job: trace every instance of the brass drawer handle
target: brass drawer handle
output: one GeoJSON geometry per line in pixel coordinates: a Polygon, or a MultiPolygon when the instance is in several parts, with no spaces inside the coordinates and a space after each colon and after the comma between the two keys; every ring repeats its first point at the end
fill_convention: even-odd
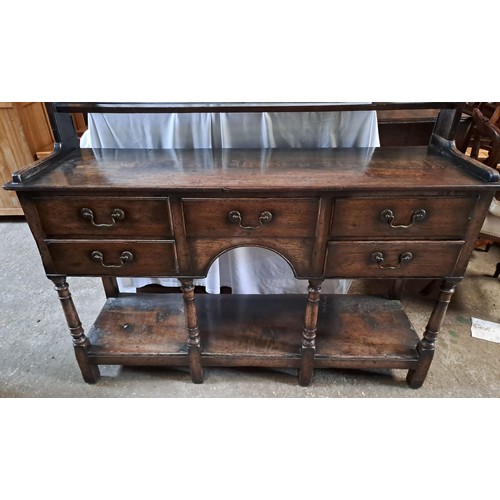
{"type": "Polygon", "coordinates": [[[382,252],[374,252],[371,257],[372,261],[378,263],[380,269],[385,270],[395,270],[400,268],[402,264],[410,262],[413,258],[413,254],[410,252],[406,252],[402,253],[399,257],[399,261],[397,265],[383,264],[384,260],[384,256],[382,252]]]}
{"type": "Polygon", "coordinates": [[[126,262],[130,262],[133,261],[133,254],[128,251],[123,251],[120,257],[120,265],[108,264],[103,263],[103,254],[99,251],[93,251],[91,255],[92,260],[100,263],[103,267],[108,268],[120,268],[124,266],[126,262]]]}
{"type": "Polygon", "coordinates": [[[424,221],[427,216],[426,210],[422,209],[418,209],[413,212],[411,222],[405,225],[404,224],[394,225],[393,222],[395,218],[393,211],[389,209],[384,209],[380,214],[380,218],[383,222],[387,222],[392,228],[402,228],[404,229],[412,227],[416,223],[424,221]]]}
{"type": "Polygon", "coordinates": [[[125,214],[123,210],[118,208],[113,209],[111,215],[112,223],[106,224],[96,224],[94,221],[94,215],[92,210],[88,208],[82,208],[80,212],[82,216],[86,219],[90,220],[90,221],[93,226],[102,228],[114,226],[118,220],[124,220],[125,214]]]}
{"type": "Polygon", "coordinates": [[[228,215],[229,220],[234,223],[238,223],[239,227],[246,230],[257,230],[261,228],[264,223],[268,223],[272,221],[273,216],[271,212],[267,211],[263,211],[260,215],[258,221],[259,219],[259,226],[246,226],[242,225],[242,217],[240,212],[236,210],[231,210],[228,215]]]}

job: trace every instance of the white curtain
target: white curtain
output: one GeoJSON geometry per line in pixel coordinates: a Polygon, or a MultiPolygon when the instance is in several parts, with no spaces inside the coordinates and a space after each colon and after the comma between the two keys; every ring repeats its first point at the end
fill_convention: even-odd
{"type": "MultiPolygon", "coordinates": [[[[158,149],[243,148],[314,148],[355,147],[379,147],[376,111],[353,111],[348,112],[210,113],[121,114],[88,114],[88,128],[81,140],[80,147],[103,148],[153,148],[158,149]]],[[[288,263],[276,253],[262,248],[244,247],[231,250],[221,255],[211,266],[206,278],[195,280],[195,284],[207,287],[207,292],[217,294],[222,286],[230,286],[233,292],[241,294],[302,293],[307,291],[307,280],[296,280],[288,263]]],[[[137,288],[153,282],[168,286],[179,286],[178,280],[173,278],[121,278],[117,281],[122,291],[133,292],[137,288]]],[[[326,293],[347,293],[351,280],[325,280],[321,290],[326,293]]]]}

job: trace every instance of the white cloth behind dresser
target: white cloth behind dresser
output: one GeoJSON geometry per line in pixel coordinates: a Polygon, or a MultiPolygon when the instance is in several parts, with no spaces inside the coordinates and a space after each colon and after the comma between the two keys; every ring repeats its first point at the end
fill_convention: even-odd
{"type": "MultiPolygon", "coordinates": [[[[379,141],[376,111],[357,111],[352,112],[212,113],[124,114],[88,114],[88,129],[82,137],[80,147],[105,148],[156,148],[163,149],[180,148],[321,148],[344,147],[378,147],[379,141]]],[[[291,293],[307,293],[307,280],[297,280],[287,262],[272,251],[255,247],[244,247],[231,250],[221,255],[212,265],[206,278],[195,280],[195,284],[205,286],[209,293],[219,293],[221,286],[231,286],[233,293],[254,294],[291,293]]],[[[120,278],[118,282],[121,291],[134,292],[136,288],[151,283],[157,283],[167,286],[179,286],[178,280],[173,278],[120,278]]],[[[325,280],[321,290],[327,293],[347,293],[351,280],[325,280]]]]}

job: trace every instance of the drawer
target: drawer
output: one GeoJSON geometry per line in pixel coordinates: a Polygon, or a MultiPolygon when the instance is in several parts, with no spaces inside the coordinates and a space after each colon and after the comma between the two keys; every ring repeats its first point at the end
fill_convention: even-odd
{"type": "Polygon", "coordinates": [[[120,237],[159,238],[171,238],[173,233],[168,198],[130,198],[108,197],[103,198],[95,197],[44,197],[35,199],[35,205],[44,231],[48,238],[59,237],[82,237],[86,236],[112,238],[120,237]]]}
{"type": "Polygon", "coordinates": [[[52,273],[72,275],[101,276],[174,276],[178,274],[178,265],[174,242],[108,241],[89,241],[81,242],[56,240],[46,242],[49,251],[53,261],[53,270],[46,269],[48,273],[52,273]]]}
{"type": "Polygon", "coordinates": [[[264,198],[245,198],[227,199],[182,199],[186,233],[188,237],[254,237],[315,237],[319,206],[319,199],[315,198],[282,199],[264,198]]]}
{"type": "Polygon", "coordinates": [[[364,278],[422,277],[429,278],[452,276],[454,271],[455,265],[464,243],[463,241],[402,241],[386,242],[374,241],[345,241],[341,242],[329,242],[325,266],[325,276],[343,278],[364,278]]]}
{"type": "Polygon", "coordinates": [[[467,226],[472,218],[477,199],[476,197],[447,197],[443,198],[423,197],[415,197],[406,199],[391,198],[357,199],[338,199],[334,206],[330,236],[336,238],[360,238],[364,239],[385,238],[401,239],[412,238],[463,239],[467,226]]]}

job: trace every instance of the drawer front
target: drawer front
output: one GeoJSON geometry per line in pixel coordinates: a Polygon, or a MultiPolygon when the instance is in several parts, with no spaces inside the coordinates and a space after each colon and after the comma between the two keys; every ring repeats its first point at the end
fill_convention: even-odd
{"type": "Polygon", "coordinates": [[[173,276],[178,275],[178,264],[174,242],[162,242],[92,241],[83,242],[61,241],[46,241],[46,243],[53,261],[54,269],[47,272],[70,275],[103,276],[173,276]]]}
{"type": "Polygon", "coordinates": [[[448,242],[436,241],[414,241],[374,242],[358,241],[346,242],[329,242],[328,247],[325,268],[325,277],[352,278],[364,278],[424,277],[429,278],[452,276],[458,258],[464,243],[463,241],[452,241],[448,242]]]}
{"type": "Polygon", "coordinates": [[[188,237],[258,237],[315,237],[319,206],[319,199],[271,199],[242,198],[240,199],[182,199],[186,232],[188,237]]]}
{"type": "Polygon", "coordinates": [[[87,236],[109,238],[123,237],[156,238],[171,238],[173,233],[168,198],[128,198],[108,197],[104,198],[88,197],[49,197],[36,199],[35,204],[44,231],[48,238],[58,237],[62,238],[81,237],[87,236]]]}
{"type": "Polygon", "coordinates": [[[475,209],[477,198],[473,197],[443,198],[421,197],[404,199],[340,199],[336,201],[334,206],[330,236],[336,238],[391,238],[395,239],[414,238],[462,239],[475,209]]]}
{"type": "MultiPolygon", "coordinates": [[[[295,239],[291,238],[281,239],[279,238],[259,239],[259,247],[273,251],[289,262],[297,277],[303,277],[311,274],[311,262],[313,262],[313,258],[314,238],[308,238],[295,239]]],[[[221,238],[214,240],[203,238],[198,239],[194,238],[189,240],[189,247],[191,258],[191,264],[194,275],[199,276],[206,276],[210,267],[216,258],[225,252],[235,248],[234,240],[221,238]]],[[[250,247],[255,243],[247,238],[242,238],[237,246],[250,247]]],[[[258,262],[253,261],[248,263],[249,264],[258,266],[258,262]]]]}

